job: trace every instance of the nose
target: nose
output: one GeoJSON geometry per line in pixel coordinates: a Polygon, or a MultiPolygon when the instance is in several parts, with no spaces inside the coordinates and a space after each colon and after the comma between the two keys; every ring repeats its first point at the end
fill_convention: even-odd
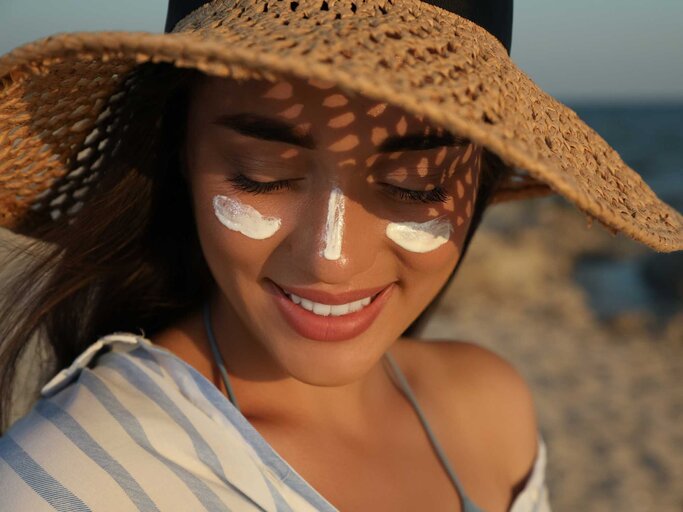
{"type": "Polygon", "coordinates": [[[376,241],[374,243],[372,216],[359,204],[347,196],[343,189],[336,185],[332,185],[324,193],[312,200],[305,212],[298,220],[296,229],[290,234],[290,244],[293,260],[311,283],[325,283],[333,285],[358,284],[358,276],[367,276],[369,270],[373,267],[379,248],[376,241]]]}

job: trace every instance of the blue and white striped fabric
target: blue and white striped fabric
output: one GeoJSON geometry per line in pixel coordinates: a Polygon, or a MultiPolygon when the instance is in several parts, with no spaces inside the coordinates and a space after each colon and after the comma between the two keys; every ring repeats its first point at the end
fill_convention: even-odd
{"type": "MultiPolygon", "coordinates": [[[[6,511],[236,511],[337,511],[334,507],[285,462],[218,389],[196,370],[170,352],[135,334],[116,333],[104,337],[93,344],[42,388],[41,397],[28,414],[16,422],[0,440],[0,511],[6,511]]],[[[513,512],[544,511],[543,502],[548,500],[544,482],[545,447],[540,440],[539,454],[527,488],[518,496],[513,507],[513,512]]]]}

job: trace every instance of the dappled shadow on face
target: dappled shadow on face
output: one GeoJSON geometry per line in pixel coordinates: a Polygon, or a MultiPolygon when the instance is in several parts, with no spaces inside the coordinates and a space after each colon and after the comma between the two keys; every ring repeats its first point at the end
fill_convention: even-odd
{"type": "Polygon", "coordinates": [[[326,175],[326,194],[330,193],[333,186],[340,186],[348,199],[380,218],[393,222],[425,222],[438,217],[448,218],[455,232],[451,239],[458,244],[462,242],[473,213],[482,155],[482,148],[446,131],[421,117],[412,115],[400,108],[340,89],[332,83],[288,77],[277,82],[255,81],[236,82],[231,80],[209,79],[209,94],[216,94],[216,107],[278,120],[291,131],[293,144],[278,155],[288,165],[310,166],[312,161],[321,167],[310,171],[326,175]],[[369,200],[362,187],[351,184],[360,179],[366,189],[393,192],[380,196],[383,200],[369,200]],[[395,187],[421,193],[411,195],[395,191],[395,187]],[[430,200],[421,199],[428,191],[430,200]]]}

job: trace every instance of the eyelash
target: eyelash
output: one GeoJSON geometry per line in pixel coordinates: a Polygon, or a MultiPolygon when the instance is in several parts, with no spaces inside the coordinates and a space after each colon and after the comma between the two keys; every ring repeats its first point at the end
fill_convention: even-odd
{"type": "Polygon", "coordinates": [[[442,187],[436,187],[430,190],[422,191],[407,189],[388,184],[382,184],[389,193],[391,195],[405,201],[427,203],[441,202],[442,203],[447,201],[448,196],[442,187]]]}
{"type": "MultiPolygon", "coordinates": [[[[430,190],[422,191],[407,189],[384,183],[382,185],[389,194],[403,201],[412,202],[430,203],[437,202],[446,202],[448,196],[442,187],[436,187],[430,190]]],[[[291,182],[294,180],[283,180],[268,182],[259,182],[251,179],[242,174],[238,174],[227,179],[236,189],[253,194],[261,194],[273,192],[285,189],[291,189],[291,182]]]]}
{"type": "Polygon", "coordinates": [[[238,174],[226,180],[230,182],[239,190],[254,194],[260,194],[278,191],[284,189],[291,189],[291,180],[283,180],[268,182],[260,182],[252,180],[242,174],[238,174]]]}

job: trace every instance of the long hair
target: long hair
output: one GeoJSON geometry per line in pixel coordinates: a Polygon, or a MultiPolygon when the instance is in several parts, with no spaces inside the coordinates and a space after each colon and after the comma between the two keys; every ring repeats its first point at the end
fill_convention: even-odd
{"type": "Polygon", "coordinates": [[[16,257],[27,260],[27,264],[4,285],[4,299],[0,306],[0,426],[2,432],[7,426],[15,382],[17,363],[35,335],[48,343],[54,355],[53,372],[68,365],[98,337],[116,331],[140,331],[150,336],[199,304],[208,293],[212,280],[201,252],[195,229],[190,197],[179,169],[178,151],[183,140],[188,89],[196,72],[178,70],[169,65],[150,64],[138,67],[123,85],[123,100],[98,129],[119,144],[109,144],[98,170],[101,177],[76,214],[21,229],[33,238],[33,242],[12,249],[16,257]]]}
{"type": "MultiPolygon", "coordinates": [[[[146,64],[138,67],[124,83],[121,103],[99,129],[120,143],[108,148],[99,169],[100,178],[77,213],[48,222],[27,223],[23,231],[33,237],[31,243],[13,248],[14,257],[26,259],[26,263],[4,286],[4,297],[0,306],[0,434],[8,427],[18,363],[30,344],[37,338],[47,343],[53,354],[51,368],[37,367],[34,372],[42,379],[71,364],[75,357],[100,336],[117,331],[140,331],[149,337],[199,306],[209,293],[213,280],[200,248],[188,188],[180,170],[179,148],[184,141],[189,91],[199,72],[179,69],[167,64],[146,64]]],[[[480,219],[495,181],[495,172],[486,172],[462,255],[480,219]]],[[[431,312],[431,305],[407,331],[414,332],[431,312]]]]}

